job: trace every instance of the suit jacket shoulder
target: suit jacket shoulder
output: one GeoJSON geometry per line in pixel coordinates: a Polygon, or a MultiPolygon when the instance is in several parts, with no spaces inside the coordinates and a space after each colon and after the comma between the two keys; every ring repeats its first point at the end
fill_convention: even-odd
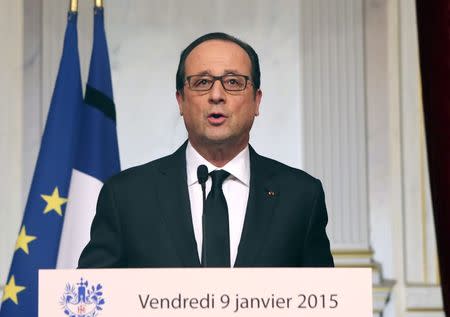
{"type": "Polygon", "coordinates": [[[293,181],[297,181],[305,184],[309,184],[313,185],[319,182],[319,180],[308,173],[300,169],[292,167],[283,163],[267,157],[258,154],[252,150],[257,157],[257,160],[260,160],[259,165],[263,168],[267,168],[271,174],[282,177],[286,177],[293,181]]]}
{"type": "Polygon", "coordinates": [[[181,164],[185,163],[184,151],[187,144],[183,144],[177,151],[171,154],[154,160],[144,164],[128,168],[113,176],[105,182],[105,185],[122,186],[131,186],[144,181],[153,180],[157,179],[159,173],[165,173],[166,169],[182,168],[181,164]]]}

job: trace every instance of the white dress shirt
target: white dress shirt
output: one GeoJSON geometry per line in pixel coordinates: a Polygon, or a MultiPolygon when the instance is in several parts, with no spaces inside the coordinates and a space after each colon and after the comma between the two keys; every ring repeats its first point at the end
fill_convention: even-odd
{"type": "MultiPolygon", "coordinates": [[[[250,174],[250,159],[248,146],[223,167],[219,168],[210,163],[197,152],[189,142],[186,149],[187,182],[190,200],[192,219],[195,237],[197,244],[199,259],[201,259],[203,237],[202,232],[203,199],[201,186],[198,182],[197,173],[198,166],[203,165],[207,166],[209,173],[215,170],[221,169],[227,171],[231,175],[223,182],[222,189],[228,206],[230,241],[230,260],[231,266],[234,266],[236,258],[243,227],[249,194],[250,174]]],[[[206,185],[206,198],[210,191],[212,183],[211,177],[209,175],[206,185]]]]}

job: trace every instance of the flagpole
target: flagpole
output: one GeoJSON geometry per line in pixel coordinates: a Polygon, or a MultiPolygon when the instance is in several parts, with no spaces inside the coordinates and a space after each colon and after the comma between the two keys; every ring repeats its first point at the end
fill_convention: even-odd
{"type": "Polygon", "coordinates": [[[70,0],[70,5],[69,12],[73,13],[77,13],[78,9],[78,0],[70,0]]]}
{"type": "Polygon", "coordinates": [[[94,0],[95,4],[95,8],[103,8],[103,0],[94,0]]]}

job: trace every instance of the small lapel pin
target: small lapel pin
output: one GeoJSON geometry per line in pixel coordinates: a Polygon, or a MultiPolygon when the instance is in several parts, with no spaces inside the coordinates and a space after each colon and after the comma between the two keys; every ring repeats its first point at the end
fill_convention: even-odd
{"type": "Polygon", "coordinates": [[[273,191],[268,191],[267,194],[268,196],[273,197],[275,196],[275,192],[273,191]]]}

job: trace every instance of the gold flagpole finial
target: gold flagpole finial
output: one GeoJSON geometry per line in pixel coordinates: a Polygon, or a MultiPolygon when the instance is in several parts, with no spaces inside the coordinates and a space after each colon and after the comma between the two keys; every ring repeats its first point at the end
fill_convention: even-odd
{"type": "Polygon", "coordinates": [[[75,13],[78,11],[78,0],[70,0],[70,6],[69,11],[75,13]]]}
{"type": "Polygon", "coordinates": [[[103,0],[94,0],[95,4],[95,7],[98,8],[103,8],[103,0]]]}

